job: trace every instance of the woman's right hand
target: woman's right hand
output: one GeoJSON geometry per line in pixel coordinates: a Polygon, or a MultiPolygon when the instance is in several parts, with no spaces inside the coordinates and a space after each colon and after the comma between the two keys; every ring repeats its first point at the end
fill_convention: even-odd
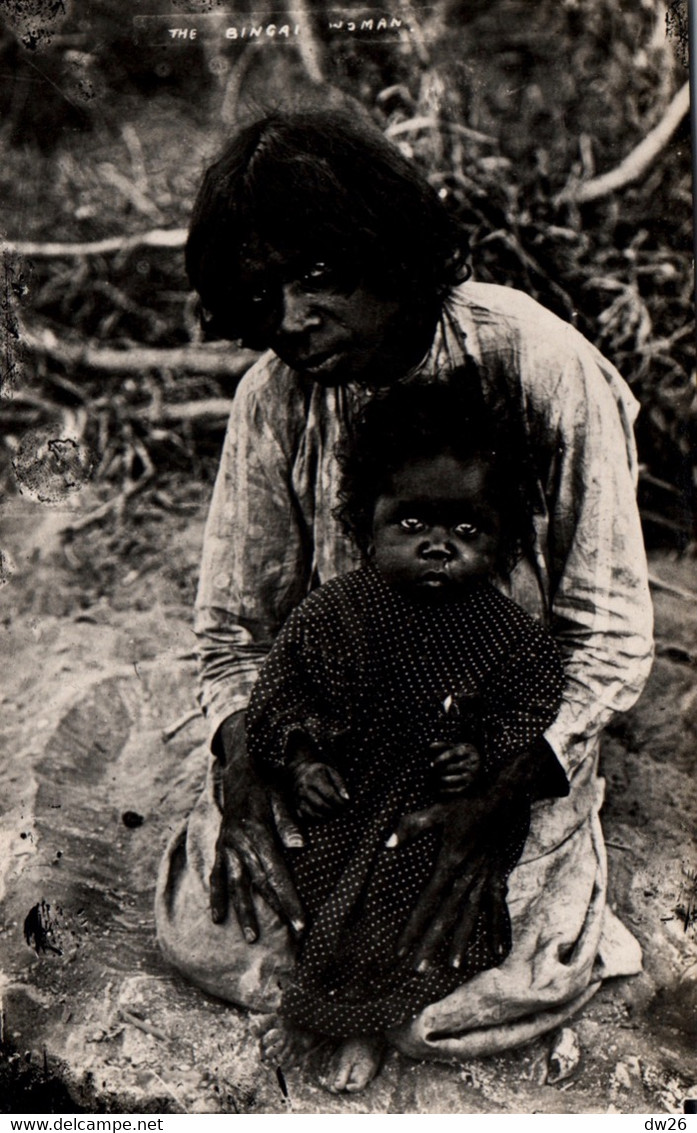
{"type": "Polygon", "coordinates": [[[272,801],[249,764],[246,749],[244,714],[240,712],[228,717],[221,727],[219,737],[221,752],[215,764],[215,795],[222,817],[213,866],[209,881],[211,917],[216,924],[224,922],[232,903],[241,930],[249,944],[259,939],[259,927],[252,899],[252,889],[256,890],[289,926],[297,938],[305,928],[304,912],[283,856],[282,846],[302,845],[302,836],[279,799],[272,801]]]}
{"type": "Polygon", "coordinates": [[[442,938],[451,936],[450,964],[456,968],[462,965],[479,913],[489,904],[493,953],[503,957],[510,946],[510,925],[506,903],[506,877],[498,860],[501,833],[510,828],[521,811],[526,812],[541,770],[549,759],[549,748],[543,743],[516,753],[490,784],[486,793],[475,797],[456,795],[448,801],[443,800],[424,810],[401,816],[386,844],[389,849],[397,848],[427,830],[441,828],[442,836],[432,876],[420,895],[400,939],[399,950],[418,970],[430,966],[442,938]]]}

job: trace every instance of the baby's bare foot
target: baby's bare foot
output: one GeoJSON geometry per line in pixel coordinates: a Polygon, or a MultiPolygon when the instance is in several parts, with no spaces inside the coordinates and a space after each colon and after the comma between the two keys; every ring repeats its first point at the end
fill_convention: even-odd
{"type": "Polygon", "coordinates": [[[319,1079],[321,1085],[331,1093],[352,1092],[360,1092],[369,1084],[379,1071],[385,1048],[384,1040],[377,1036],[359,1037],[345,1039],[336,1049],[330,1058],[325,1070],[319,1079]]]}
{"type": "Polygon", "coordinates": [[[276,1065],[290,1068],[296,1065],[321,1041],[320,1037],[312,1033],[295,1028],[283,1020],[275,1016],[265,1031],[259,1037],[262,1061],[276,1065]]]}

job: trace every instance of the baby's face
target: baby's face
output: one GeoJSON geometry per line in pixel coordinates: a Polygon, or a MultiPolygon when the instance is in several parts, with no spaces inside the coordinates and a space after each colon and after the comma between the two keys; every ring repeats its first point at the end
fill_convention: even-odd
{"type": "Polygon", "coordinates": [[[464,463],[446,453],[435,458],[416,461],[400,470],[393,476],[389,492],[380,496],[376,503],[373,522],[373,562],[388,583],[415,596],[429,598],[453,596],[490,576],[493,571],[501,535],[501,522],[490,485],[491,475],[489,465],[478,459],[464,463]]]}

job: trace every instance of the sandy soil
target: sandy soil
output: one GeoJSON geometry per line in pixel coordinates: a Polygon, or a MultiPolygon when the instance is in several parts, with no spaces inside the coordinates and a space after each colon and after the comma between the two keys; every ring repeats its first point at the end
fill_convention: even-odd
{"type": "Polygon", "coordinates": [[[64,512],[16,497],[4,506],[3,561],[7,581],[0,593],[2,657],[0,797],[5,801],[0,840],[0,948],[3,1007],[0,1107],[11,1112],[101,1111],[282,1113],[381,1112],[389,1113],[682,1112],[683,1098],[697,1095],[696,1021],[697,965],[694,900],[697,721],[695,604],[679,592],[695,589],[693,560],[654,555],[651,571],[674,590],[655,589],[659,655],[641,703],[611,728],[603,749],[611,904],[643,945],[645,972],[636,978],[609,982],[572,1023],[581,1059],[565,1079],[549,1082],[550,1036],[504,1056],[454,1066],[416,1063],[393,1053],[367,1093],[350,1099],[328,1096],[297,1070],[284,1075],[260,1063],[251,1019],[185,984],[161,959],[155,942],[151,907],[155,875],[162,848],[195,797],[203,766],[204,724],[195,717],[170,736],[171,727],[195,707],[190,609],[205,503],[174,513],[140,504],[125,526],[91,528],[62,550],[59,532],[64,512]]]}

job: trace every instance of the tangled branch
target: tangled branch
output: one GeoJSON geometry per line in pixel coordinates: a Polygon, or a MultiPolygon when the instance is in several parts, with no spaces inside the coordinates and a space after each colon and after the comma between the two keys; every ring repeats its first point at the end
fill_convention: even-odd
{"type": "Polygon", "coordinates": [[[175,348],[149,348],[140,346],[122,349],[84,345],[77,346],[60,342],[49,331],[39,335],[25,329],[22,333],[22,342],[34,354],[71,369],[77,367],[101,373],[125,373],[141,375],[148,371],[172,370],[231,378],[239,378],[259,356],[256,352],[234,347],[227,343],[207,346],[190,346],[175,348]]]}
{"type": "Polygon", "coordinates": [[[2,247],[4,251],[22,256],[45,259],[65,257],[94,256],[117,253],[125,253],[140,247],[175,249],[182,248],[186,241],[187,229],[156,229],[130,236],[116,236],[88,242],[46,242],[24,241],[3,241],[2,247]]]}
{"type": "Polygon", "coordinates": [[[650,167],[670,139],[689,109],[690,99],[689,83],[687,81],[673,98],[661,120],[616,168],[586,182],[573,181],[568,184],[556,198],[556,204],[570,203],[581,204],[588,203],[609,195],[639,179],[650,167]]]}

